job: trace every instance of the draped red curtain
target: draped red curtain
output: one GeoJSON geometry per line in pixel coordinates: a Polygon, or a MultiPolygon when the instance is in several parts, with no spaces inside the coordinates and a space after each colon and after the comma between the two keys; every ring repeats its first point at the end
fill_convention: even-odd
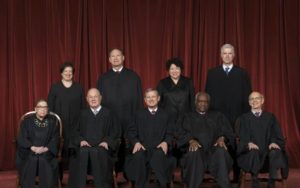
{"type": "Polygon", "coordinates": [[[184,74],[192,78],[197,91],[203,90],[206,79],[207,70],[221,63],[219,56],[219,48],[224,43],[230,43],[235,46],[237,55],[235,60],[236,64],[247,69],[251,78],[253,89],[262,92],[266,98],[265,110],[274,112],[281,123],[282,129],[287,141],[287,147],[290,158],[290,165],[294,167],[300,167],[300,136],[299,132],[300,118],[300,81],[299,77],[300,71],[299,53],[300,47],[300,1],[294,0],[117,0],[0,0],[0,103],[0,170],[14,168],[15,147],[12,141],[16,136],[19,117],[25,112],[33,109],[34,101],[39,98],[46,98],[51,84],[60,79],[59,66],[65,60],[75,61],[75,79],[82,84],[85,90],[95,86],[98,76],[107,70],[109,66],[107,54],[110,49],[115,47],[124,49],[126,66],[133,69],[141,76],[144,88],[155,87],[159,80],[166,76],[165,61],[172,57],[180,57],[184,62],[185,67],[184,74]]]}

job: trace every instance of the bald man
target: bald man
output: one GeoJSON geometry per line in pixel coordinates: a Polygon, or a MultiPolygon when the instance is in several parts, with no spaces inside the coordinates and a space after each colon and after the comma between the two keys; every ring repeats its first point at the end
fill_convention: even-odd
{"type": "Polygon", "coordinates": [[[69,182],[69,187],[77,187],[82,188],[86,186],[87,169],[90,161],[91,173],[93,175],[95,187],[100,188],[106,188],[111,187],[112,183],[113,161],[113,155],[117,147],[119,142],[120,132],[120,128],[113,121],[110,111],[106,108],[101,105],[101,101],[102,97],[98,89],[93,88],[88,91],[86,98],[89,108],[82,110],[80,114],[79,119],[77,123],[77,129],[75,132],[73,139],[74,144],[79,147],[77,156],[78,164],[78,168],[77,173],[69,173],[72,174],[76,174],[76,177],[70,178],[73,182],[69,182]]]}
{"type": "Polygon", "coordinates": [[[237,149],[238,157],[238,164],[243,171],[252,173],[252,187],[254,188],[259,187],[259,181],[257,176],[264,164],[266,159],[269,158],[269,178],[268,187],[271,188],[275,186],[274,180],[276,179],[276,172],[278,168],[283,168],[283,172],[282,174],[283,178],[287,178],[288,172],[288,165],[287,156],[285,152],[285,141],[281,132],[279,123],[273,114],[263,110],[264,97],[261,93],[257,92],[252,92],[249,97],[249,104],[251,108],[251,111],[241,116],[238,121],[238,133],[240,137],[240,142],[237,149]]]}

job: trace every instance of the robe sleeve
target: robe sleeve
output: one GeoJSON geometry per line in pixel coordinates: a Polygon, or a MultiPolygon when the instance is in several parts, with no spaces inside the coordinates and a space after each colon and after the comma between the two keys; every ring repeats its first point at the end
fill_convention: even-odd
{"type": "Polygon", "coordinates": [[[58,122],[51,121],[51,126],[53,126],[50,133],[49,132],[50,136],[50,139],[47,145],[46,146],[53,155],[57,155],[58,150],[59,134],[59,127],[56,123],[58,122]]]}
{"type": "Polygon", "coordinates": [[[250,130],[246,121],[244,117],[240,117],[239,121],[239,124],[235,125],[239,127],[239,134],[238,132],[239,138],[239,142],[237,150],[237,153],[240,154],[244,152],[248,151],[248,143],[252,141],[251,140],[250,130]]]}
{"type": "Polygon", "coordinates": [[[131,145],[132,148],[137,142],[140,142],[139,138],[138,140],[138,135],[137,120],[137,115],[135,115],[135,116],[131,122],[128,127],[128,132],[127,132],[129,144],[131,145]]]}
{"type": "Polygon", "coordinates": [[[164,87],[162,82],[161,80],[158,84],[157,88],[156,88],[160,96],[159,107],[162,107],[163,109],[164,103],[164,87]]]}
{"type": "Polygon", "coordinates": [[[54,111],[55,107],[55,103],[56,97],[54,85],[52,85],[48,94],[48,98],[47,102],[48,102],[49,111],[54,111]]]}
{"type": "Polygon", "coordinates": [[[118,148],[120,141],[121,134],[121,130],[120,126],[118,126],[117,122],[113,119],[116,119],[111,117],[113,116],[109,116],[109,118],[106,126],[108,126],[108,133],[103,139],[103,141],[108,143],[109,148],[113,150],[114,151],[118,148]]]}
{"type": "Polygon", "coordinates": [[[177,142],[178,146],[178,147],[182,147],[186,145],[191,139],[195,139],[194,138],[191,133],[192,129],[191,131],[191,124],[190,119],[187,114],[186,116],[185,114],[182,125],[179,128],[179,133],[177,142]]]}
{"type": "Polygon", "coordinates": [[[165,137],[164,141],[170,146],[172,146],[173,136],[173,129],[174,128],[171,128],[175,126],[171,123],[174,122],[169,119],[171,118],[168,118],[167,126],[166,131],[165,137]]]}
{"type": "Polygon", "coordinates": [[[279,123],[273,114],[272,113],[272,118],[271,122],[272,120],[271,131],[271,138],[270,143],[275,143],[279,145],[281,149],[282,148],[284,151],[285,144],[285,140],[282,134],[282,131],[281,131],[279,123]]]}
{"type": "Polygon", "coordinates": [[[189,99],[191,111],[195,110],[195,91],[193,82],[190,78],[189,83],[189,99]]]}
{"type": "Polygon", "coordinates": [[[136,107],[136,111],[139,110],[143,109],[144,105],[143,104],[143,95],[142,84],[140,79],[137,75],[137,84],[136,82],[137,86],[136,87],[137,89],[136,94],[137,94],[136,98],[137,96],[136,101],[137,99],[136,103],[137,105],[136,107]]]}
{"type": "Polygon", "coordinates": [[[245,82],[242,85],[243,88],[242,89],[243,94],[242,95],[243,99],[242,97],[242,109],[244,113],[248,112],[250,109],[249,103],[248,102],[248,98],[250,94],[252,91],[251,83],[247,72],[245,70],[244,73],[245,71],[243,81],[245,82]]]}
{"type": "Polygon", "coordinates": [[[28,139],[29,135],[29,131],[30,131],[28,126],[30,126],[29,122],[26,119],[22,121],[19,134],[17,140],[18,146],[23,147],[21,148],[29,149],[32,145],[31,141],[28,139]]]}
{"type": "Polygon", "coordinates": [[[223,136],[226,138],[228,144],[229,143],[233,149],[235,145],[234,141],[235,143],[235,136],[233,132],[232,127],[228,119],[221,113],[219,113],[218,122],[218,126],[220,131],[221,130],[218,136],[218,137],[223,136]]]}

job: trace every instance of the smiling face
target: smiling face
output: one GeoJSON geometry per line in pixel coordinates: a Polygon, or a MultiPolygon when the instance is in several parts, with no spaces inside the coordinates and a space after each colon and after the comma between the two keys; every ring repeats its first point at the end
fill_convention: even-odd
{"type": "Polygon", "coordinates": [[[42,100],[38,102],[35,108],[37,118],[39,119],[43,119],[48,113],[48,106],[46,101],[42,100]]]}
{"type": "Polygon", "coordinates": [[[158,101],[159,103],[160,98],[157,91],[156,90],[152,90],[147,92],[146,93],[144,99],[144,100],[146,104],[149,108],[156,108],[158,105],[158,101]]]}
{"type": "Polygon", "coordinates": [[[176,64],[171,64],[171,65],[169,69],[169,74],[172,79],[177,80],[178,80],[181,74],[181,68],[175,65],[176,64]]]}
{"type": "Polygon", "coordinates": [[[99,91],[97,89],[93,88],[89,90],[87,94],[86,101],[87,99],[87,102],[91,108],[95,109],[99,107],[101,103],[102,96],[101,96],[99,91]]]}
{"type": "Polygon", "coordinates": [[[233,64],[233,60],[235,56],[234,50],[231,48],[223,48],[221,52],[221,58],[223,62],[223,64],[228,65],[233,64]]]}
{"type": "Polygon", "coordinates": [[[208,110],[209,106],[209,100],[207,96],[208,95],[206,95],[202,94],[204,95],[199,95],[196,100],[195,102],[196,108],[197,111],[200,112],[206,112],[208,110]]]}
{"type": "Polygon", "coordinates": [[[112,67],[118,69],[122,67],[123,65],[123,61],[124,63],[125,58],[121,51],[117,49],[115,49],[110,52],[109,61],[111,63],[112,67]]]}
{"type": "Polygon", "coordinates": [[[249,97],[249,105],[250,105],[252,110],[261,110],[263,106],[264,102],[264,98],[263,95],[262,95],[258,92],[252,92],[249,97]]]}
{"type": "Polygon", "coordinates": [[[62,73],[61,74],[63,80],[66,81],[72,81],[73,77],[73,71],[72,67],[65,67],[62,73]]]}

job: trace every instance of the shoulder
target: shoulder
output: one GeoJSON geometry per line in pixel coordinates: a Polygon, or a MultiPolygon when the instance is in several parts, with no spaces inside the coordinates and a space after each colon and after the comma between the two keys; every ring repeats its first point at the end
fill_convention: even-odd
{"type": "Polygon", "coordinates": [[[235,71],[240,73],[243,74],[247,74],[247,73],[246,69],[240,67],[236,65],[234,65],[233,67],[233,71],[234,69],[235,71]]]}
{"type": "Polygon", "coordinates": [[[223,71],[223,67],[220,65],[209,69],[208,71],[208,75],[215,74],[220,72],[223,71]]]}
{"type": "Polygon", "coordinates": [[[61,81],[57,81],[59,82],[54,82],[56,83],[52,84],[50,89],[51,91],[56,90],[62,87],[62,82],[61,81]]]}
{"type": "Polygon", "coordinates": [[[135,78],[138,79],[140,79],[138,74],[131,69],[127,68],[124,67],[122,71],[124,71],[124,74],[135,78]]]}
{"type": "Polygon", "coordinates": [[[109,77],[112,75],[113,71],[114,70],[110,69],[105,72],[101,74],[100,73],[99,80],[108,78],[109,77]]]}

